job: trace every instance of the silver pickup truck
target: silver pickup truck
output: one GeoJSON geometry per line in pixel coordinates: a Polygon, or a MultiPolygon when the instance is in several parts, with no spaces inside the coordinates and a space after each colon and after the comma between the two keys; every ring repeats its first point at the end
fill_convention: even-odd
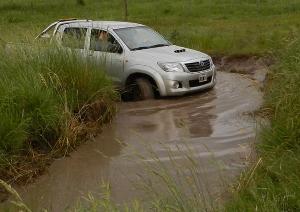
{"type": "Polygon", "coordinates": [[[156,94],[162,96],[175,96],[206,89],[213,88],[216,82],[216,73],[214,64],[210,56],[198,51],[173,45],[157,32],[150,28],[142,24],[122,22],[81,20],[62,20],[53,23],[38,35],[36,39],[49,39],[51,43],[54,41],[64,48],[70,48],[85,56],[93,58],[106,66],[107,73],[117,85],[119,87],[129,92],[133,92],[136,97],[140,99],[144,99],[153,98],[156,94]]]}

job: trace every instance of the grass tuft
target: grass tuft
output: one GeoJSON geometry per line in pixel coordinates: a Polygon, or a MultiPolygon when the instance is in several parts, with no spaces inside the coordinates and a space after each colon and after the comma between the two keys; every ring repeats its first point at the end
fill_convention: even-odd
{"type": "Polygon", "coordinates": [[[1,151],[0,165],[2,169],[7,169],[7,157],[14,158],[15,155],[28,155],[29,150],[33,150],[41,153],[54,152],[52,151],[61,152],[67,154],[81,141],[85,139],[87,134],[98,129],[101,124],[110,120],[115,112],[115,101],[118,97],[109,78],[105,74],[102,68],[98,66],[92,61],[85,61],[77,56],[74,52],[64,51],[56,47],[42,48],[37,46],[31,48],[1,49],[0,54],[2,59],[0,62],[0,75],[1,79],[0,86],[0,153],[1,151]]]}
{"type": "Polygon", "coordinates": [[[265,107],[272,112],[270,121],[270,125],[263,130],[261,136],[261,141],[257,146],[258,153],[260,158],[250,171],[246,172],[240,180],[240,185],[234,194],[234,198],[227,204],[227,211],[299,211],[300,209],[300,112],[300,100],[299,96],[300,86],[300,40],[298,39],[287,40],[286,48],[276,52],[277,60],[278,61],[270,79],[266,94],[265,107]]]}

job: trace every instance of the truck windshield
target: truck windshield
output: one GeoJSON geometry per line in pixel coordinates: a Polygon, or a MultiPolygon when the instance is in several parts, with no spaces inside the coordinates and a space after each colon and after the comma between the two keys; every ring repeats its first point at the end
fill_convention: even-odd
{"type": "Polygon", "coordinates": [[[114,30],[116,33],[128,47],[131,51],[137,50],[153,48],[172,45],[159,34],[150,28],[143,26],[140,27],[135,27],[116,29],[114,30]]]}

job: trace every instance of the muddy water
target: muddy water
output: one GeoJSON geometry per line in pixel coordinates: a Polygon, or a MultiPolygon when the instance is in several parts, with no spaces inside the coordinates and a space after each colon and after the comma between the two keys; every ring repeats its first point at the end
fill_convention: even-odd
{"type": "Polygon", "coordinates": [[[130,200],[140,195],[129,181],[136,179],[135,174],[143,170],[142,158],[127,160],[128,156],[138,153],[145,156],[144,161],[155,163],[152,157],[147,157],[146,144],[151,144],[152,148],[163,163],[169,163],[169,158],[165,146],[172,150],[176,160],[180,161],[183,157],[181,152],[177,150],[177,146],[186,143],[195,153],[195,159],[203,161],[202,170],[207,177],[202,179],[209,185],[209,189],[218,191],[222,189],[219,177],[220,167],[210,164],[211,156],[222,164],[224,179],[231,179],[238,174],[245,165],[250,151],[250,144],[254,141],[256,133],[255,121],[245,112],[254,111],[259,107],[262,101],[262,94],[259,90],[256,82],[240,75],[218,72],[218,82],[214,90],[177,98],[170,98],[150,101],[122,103],[119,106],[119,111],[113,123],[105,128],[102,133],[93,141],[85,143],[68,157],[56,160],[51,166],[46,174],[42,176],[33,184],[18,189],[28,205],[36,211],[46,207],[51,211],[61,211],[69,206],[74,204],[79,197],[84,196],[89,192],[99,192],[101,180],[110,181],[113,199],[119,202],[130,200]]]}

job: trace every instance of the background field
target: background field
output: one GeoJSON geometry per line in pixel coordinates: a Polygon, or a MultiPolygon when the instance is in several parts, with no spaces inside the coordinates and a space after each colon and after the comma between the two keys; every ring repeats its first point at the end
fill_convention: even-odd
{"type": "MultiPolygon", "coordinates": [[[[150,0],[128,0],[129,21],[142,23],[153,27],[177,44],[205,51],[209,53],[218,54],[263,54],[271,50],[274,46],[278,46],[282,39],[288,36],[292,36],[299,31],[300,25],[300,2],[297,0],[184,0],[158,0],[154,1],[150,0]]],[[[100,20],[122,20],[124,17],[123,6],[123,0],[84,0],[84,6],[78,3],[80,0],[54,0],[50,1],[42,0],[9,0],[0,2],[0,38],[9,41],[18,41],[36,34],[50,23],[59,19],[66,18],[78,18],[100,20]]]]}

